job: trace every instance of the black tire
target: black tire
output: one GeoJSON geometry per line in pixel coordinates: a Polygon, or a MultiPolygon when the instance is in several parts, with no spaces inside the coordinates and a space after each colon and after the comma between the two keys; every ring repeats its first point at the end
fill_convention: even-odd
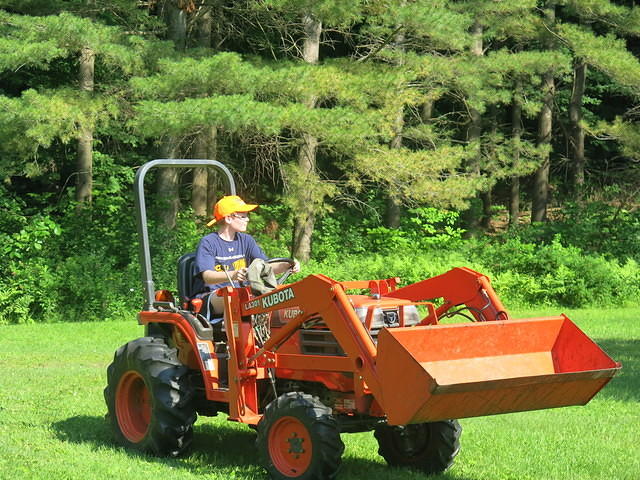
{"type": "Polygon", "coordinates": [[[322,404],[317,397],[298,392],[290,392],[280,396],[268,404],[264,412],[264,416],[258,424],[256,445],[261,462],[273,479],[326,480],[334,479],[339,469],[344,446],[340,437],[337,421],[332,415],[331,409],[322,404]]]}
{"type": "Polygon", "coordinates": [[[169,347],[162,338],[144,337],[132,341],[119,348],[115,353],[113,361],[107,370],[107,386],[104,391],[104,395],[108,411],[108,417],[117,440],[127,447],[162,456],[178,456],[190,446],[193,436],[193,425],[196,419],[193,388],[188,379],[188,368],[179,362],[176,349],[169,347]]]}
{"type": "Polygon", "coordinates": [[[429,474],[436,474],[444,472],[450,468],[460,448],[459,438],[462,432],[462,428],[456,419],[438,422],[426,423],[397,427],[385,425],[376,428],[374,435],[379,445],[378,453],[384,458],[389,465],[413,468],[429,474]]]}

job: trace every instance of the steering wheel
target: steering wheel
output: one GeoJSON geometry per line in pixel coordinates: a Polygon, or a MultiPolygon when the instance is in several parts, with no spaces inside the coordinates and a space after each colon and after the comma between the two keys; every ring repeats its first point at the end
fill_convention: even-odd
{"type": "Polygon", "coordinates": [[[286,262],[290,265],[289,269],[284,272],[277,280],[277,284],[280,285],[284,283],[292,273],[292,269],[295,264],[295,260],[291,258],[282,257],[272,258],[265,262],[269,264],[275,263],[286,262]]]}

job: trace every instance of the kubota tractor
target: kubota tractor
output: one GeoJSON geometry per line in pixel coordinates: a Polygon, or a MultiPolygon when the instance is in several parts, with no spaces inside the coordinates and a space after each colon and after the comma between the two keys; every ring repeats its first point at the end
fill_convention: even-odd
{"type": "Polygon", "coordinates": [[[139,168],[135,183],[145,304],[137,319],[145,326],[145,336],[119,347],[108,370],[108,384],[104,392],[110,420],[116,436],[125,445],[159,455],[178,455],[190,447],[196,415],[215,415],[220,412],[257,430],[256,446],[260,460],[273,479],[329,479],[336,477],[344,448],[340,433],[374,431],[380,454],[390,465],[411,467],[430,474],[448,470],[458,452],[461,429],[458,418],[585,404],[622,368],[565,316],[512,320],[484,275],[466,268],[456,268],[444,274],[399,288],[397,279],[340,282],[315,274],[256,297],[244,286],[226,287],[218,293],[224,298],[224,331],[215,330],[200,314],[201,303],[194,296],[194,254],[183,255],[178,264],[178,297],[167,291],[155,292],[152,277],[144,197],[144,177],[151,167],[214,167],[226,177],[230,194],[236,194],[232,176],[221,163],[209,160],[155,160],[139,168]],[[455,314],[468,315],[469,323],[444,323],[440,321],[455,314]]]}

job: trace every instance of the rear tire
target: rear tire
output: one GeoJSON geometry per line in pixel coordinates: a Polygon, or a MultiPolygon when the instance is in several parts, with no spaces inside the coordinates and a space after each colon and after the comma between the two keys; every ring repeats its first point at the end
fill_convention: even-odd
{"type": "Polygon", "coordinates": [[[176,456],[184,452],[192,442],[193,432],[193,425],[196,419],[193,389],[188,379],[188,368],[178,361],[176,349],[168,346],[162,338],[144,337],[132,341],[119,348],[114,355],[114,359],[107,371],[107,386],[103,392],[108,410],[108,417],[117,440],[126,446],[157,455],[164,456],[176,456]]]}
{"type": "Polygon", "coordinates": [[[258,423],[256,445],[263,465],[273,479],[326,480],[334,479],[339,469],[344,446],[340,437],[337,421],[332,415],[331,409],[322,404],[317,397],[298,392],[291,392],[282,395],[267,405],[262,420],[258,423]]]}
{"type": "Polygon", "coordinates": [[[412,468],[430,474],[436,474],[444,472],[450,468],[460,448],[459,438],[463,429],[456,419],[437,422],[409,425],[402,427],[395,427],[386,425],[376,428],[374,435],[379,445],[378,453],[392,466],[399,466],[412,468]]]}

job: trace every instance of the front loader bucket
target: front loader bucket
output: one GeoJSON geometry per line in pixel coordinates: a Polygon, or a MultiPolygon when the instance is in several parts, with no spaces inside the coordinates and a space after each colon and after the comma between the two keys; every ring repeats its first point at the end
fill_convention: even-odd
{"type": "Polygon", "coordinates": [[[389,424],[398,425],[585,404],[610,380],[621,367],[619,363],[615,362],[563,314],[559,317],[384,329],[378,335],[377,371],[382,391],[382,402],[389,424]]]}

